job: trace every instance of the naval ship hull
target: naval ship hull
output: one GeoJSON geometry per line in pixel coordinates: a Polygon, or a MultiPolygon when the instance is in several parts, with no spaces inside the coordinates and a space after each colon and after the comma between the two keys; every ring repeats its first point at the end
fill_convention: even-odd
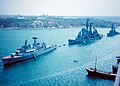
{"type": "Polygon", "coordinates": [[[81,41],[69,39],[68,42],[69,45],[78,44],[79,43],[83,43],[83,41],[81,41]]]}
{"type": "Polygon", "coordinates": [[[52,51],[56,49],[56,46],[51,46],[53,47],[49,47],[45,49],[39,50],[40,51],[37,50],[33,52],[25,53],[21,56],[11,57],[12,56],[7,56],[8,58],[4,58],[2,59],[4,66],[5,66],[15,63],[25,60],[33,58],[37,58],[36,57],[47,53],[52,51]],[[10,57],[11,58],[9,58],[9,57],[10,57]]]}
{"type": "Polygon", "coordinates": [[[107,37],[112,37],[116,35],[119,35],[119,33],[115,34],[111,34],[107,33],[107,37]]]}
{"type": "Polygon", "coordinates": [[[86,39],[77,40],[75,39],[69,39],[68,42],[69,45],[77,44],[82,43],[92,42],[92,41],[101,39],[103,37],[101,36],[99,37],[92,38],[86,39]]]}

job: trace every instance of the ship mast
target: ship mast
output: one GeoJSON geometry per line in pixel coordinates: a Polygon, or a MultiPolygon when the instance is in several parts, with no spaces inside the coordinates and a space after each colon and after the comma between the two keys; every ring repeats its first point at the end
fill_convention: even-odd
{"type": "Polygon", "coordinates": [[[89,34],[92,35],[92,27],[93,23],[90,23],[90,25],[89,34]]]}
{"type": "Polygon", "coordinates": [[[97,59],[96,57],[95,64],[95,72],[96,70],[97,63],[97,59]]]}
{"type": "Polygon", "coordinates": [[[89,18],[87,18],[86,24],[86,28],[88,32],[89,22],[89,18]]]}
{"type": "Polygon", "coordinates": [[[25,40],[24,50],[26,51],[27,49],[27,40],[25,40]]]}

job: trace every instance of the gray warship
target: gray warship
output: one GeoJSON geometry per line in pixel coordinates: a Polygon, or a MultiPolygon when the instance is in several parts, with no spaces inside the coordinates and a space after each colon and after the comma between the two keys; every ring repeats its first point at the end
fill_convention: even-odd
{"type": "Polygon", "coordinates": [[[94,40],[98,40],[102,38],[104,36],[100,34],[99,34],[97,30],[96,30],[94,26],[93,28],[93,23],[89,23],[89,19],[87,18],[86,24],[86,28],[82,28],[81,30],[75,39],[69,39],[68,42],[69,45],[81,43],[84,43],[89,42],[94,40]]]}
{"type": "Polygon", "coordinates": [[[41,43],[37,43],[37,39],[39,39],[37,37],[33,37],[34,43],[32,44],[28,44],[26,39],[25,41],[25,44],[23,46],[16,50],[17,51],[8,56],[2,58],[2,59],[4,66],[18,62],[32,58],[36,58],[36,57],[49,52],[54,50],[58,47],[55,45],[50,44],[48,45],[44,43],[44,42],[40,44],[41,43]]]}
{"type": "Polygon", "coordinates": [[[116,31],[114,25],[112,23],[111,30],[110,29],[109,33],[107,33],[107,37],[111,37],[117,35],[119,35],[120,33],[116,31]]]}

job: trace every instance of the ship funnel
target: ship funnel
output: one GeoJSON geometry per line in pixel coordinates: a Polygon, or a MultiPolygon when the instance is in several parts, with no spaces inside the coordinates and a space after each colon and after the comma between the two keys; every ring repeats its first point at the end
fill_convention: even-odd
{"type": "Polygon", "coordinates": [[[25,40],[25,46],[27,46],[27,40],[25,40]]]}
{"type": "Polygon", "coordinates": [[[92,34],[92,29],[93,23],[90,23],[90,28],[89,33],[92,34]]]}
{"type": "Polygon", "coordinates": [[[37,37],[33,37],[34,42],[33,45],[35,46],[37,43],[36,39],[39,39],[37,37]]]}

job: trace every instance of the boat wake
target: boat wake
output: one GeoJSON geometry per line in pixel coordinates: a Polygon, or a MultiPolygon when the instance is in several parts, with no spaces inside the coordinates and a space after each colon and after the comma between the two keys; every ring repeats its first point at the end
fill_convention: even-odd
{"type": "Polygon", "coordinates": [[[43,78],[38,78],[23,82],[18,83],[20,84],[16,84],[13,86],[32,86],[36,85],[36,84],[41,86],[42,84],[42,86],[51,85],[59,85],[57,84],[64,85],[69,85],[72,81],[73,83],[73,77],[74,79],[74,80],[79,78],[83,78],[83,79],[85,78],[79,76],[85,76],[86,77],[85,73],[84,75],[85,72],[84,68],[86,68],[84,67],[91,64],[89,63],[86,64],[79,67],[72,68],[64,71],[55,73],[47,76],[41,77],[43,78]],[[84,70],[84,71],[80,71],[83,70],[84,70]]]}

